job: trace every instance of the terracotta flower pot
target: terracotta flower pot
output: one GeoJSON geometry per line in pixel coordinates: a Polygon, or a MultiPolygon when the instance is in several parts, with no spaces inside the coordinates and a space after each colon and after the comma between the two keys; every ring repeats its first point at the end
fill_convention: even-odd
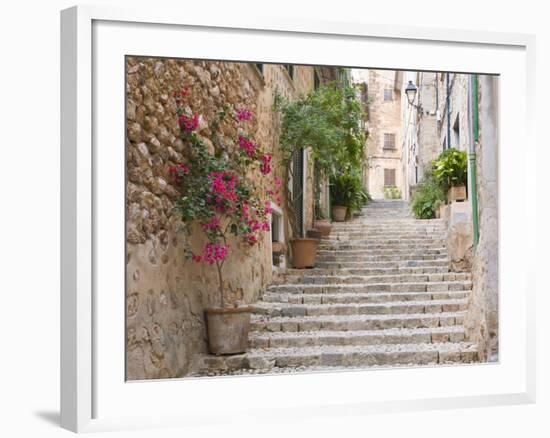
{"type": "Polygon", "coordinates": [[[306,237],[311,238],[318,240],[319,240],[322,238],[321,231],[315,228],[312,229],[308,230],[307,229],[306,237]]]}
{"type": "Polygon", "coordinates": [[[246,306],[245,307],[227,308],[208,308],[205,310],[207,323],[207,330],[209,349],[212,354],[217,355],[223,355],[244,353],[248,347],[248,338],[250,327],[251,308],[246,306]]]}
{"type": "Polygon", "coordinates": [[[311,238],[301,238],[299,239],[293,239],[291,242],[292,247],[293,267],[300,269],[307,268],[311,268],[315,266],[316,255],[317,247],[318,240],[311,238]]]}
{"type": "Polygon", "coordinates": [[[318,220],[314,221],[314,228],[320,231],[321,235],[322,238],[327,237],[330,235],[331,230],[332,226],[330,221],[328,220],[318,220]]]}
{"type": "Polygon", "coordinates": [[[333,219],[334,221],[339,222],[344,222],[346,218],[347,208],[346,206],[341,206],[335,205],[332,207],[333,219]]]}
{"type": "Polygon", "coordinates": [[[466,187],[464,186],[454,186],[449,189],[447,193],[447,198],[449,203],[453,202],[454,201],[463,201],[467,199],[466,187]]]}

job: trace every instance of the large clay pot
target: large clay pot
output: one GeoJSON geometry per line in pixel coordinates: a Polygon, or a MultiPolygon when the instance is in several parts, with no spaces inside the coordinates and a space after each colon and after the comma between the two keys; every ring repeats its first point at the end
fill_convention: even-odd
{"type": "Polygon", "coordinates": [[[329,236],[331,231],[332,226],[330,221],[328,220],[318,220],[314,221],[314,228],[320,231],[322,239],[323,238],[325,238],[329,236]]]}
{"type": "Polygon", "coordinates": [[[323,237],[319,229],[314,228],[306,231],[306,237],[311,238],[318,240],[319,240],[323,237]]]}
{"type": "Polygon", "coordinates": [[[206,309],[208,343],[210,352],[215,355],[223,355],[244,353],[248,347],[248,338],[250,327],[251,308],[246,306],[233,308],[222,308],[218,307],[206,309]]]}
{"type": "Polygon", "coordinates": [[[294,239],[291,241],[292,249],[293,267],[298,269],[309,268],[313,268],[315,265],[317,246],[318,240],[311,238],[302,238],[298,239],[294,239]]]}
{"type": "Polygon", "coordinates": [[[465,201],[467,198],[466,187],[464,186],[453,186],[448,190],[447,195],[448,202],[450,203],[454,201],[465,201]]]}
{"type": "Polygon", "coordinates": [[[333,219],[334,221],[339,222],[344,222],[346,218],[347,208],[346,206],[341,206],[335,205],[332,207],[333,219]]]}

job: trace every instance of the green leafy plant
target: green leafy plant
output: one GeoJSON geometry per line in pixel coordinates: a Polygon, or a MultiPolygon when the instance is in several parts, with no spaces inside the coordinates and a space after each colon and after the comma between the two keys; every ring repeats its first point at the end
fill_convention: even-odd
{"type": "MultiPolygon", "coordinates": [[[[315,164],[316,192],[314,197],[319,198],[318,182],[325,178],[329,178],[337,173],[344,173],[361,168],[364,160],[365,136],[360,123],[364,116],[355,88],[338,82],[325,84],[292,102],[277,93],[275,97],[274,109],[282,115],[279,143],[282,153],[282,161],[287,173],[286,181],[292,179],[292,169],[290,165],[293,155],[303,149],[308,149],[315,164]]],[[[291,213],[289,218],[294,235],[299,235],[301,227],[296,222],[292,199],[303,195],[289,192],[287,186],[286,207],[291,213]]],[[[316,207],[320,206],[316,198],[316,207]]]]}
{"type": "Polygon", "coordinates": [[[435,213],[439,206],[445,202],[445,193],[438,181],[434,177],[431,171],[428,171],[422,180],[418,185],[415,193],[413,197],[411,205],[414,216],[419,219],[431,219],[435,217],[436,213],[435,213]]]}
{"type": "Polygon", "coordinates": [[[401,194],[400,189],[394,186],[385,186],[383,190],[384,190],[384,198],[387,199],[401,199],[401,194]]]}
{"type": "Polygon", "coordinates": [[[358,211],[372,199],[366,190],[363,188],[361,179],[359,175],[352,173],[347,173],[336,176],[333,176],[330,181],[331,197],[333,205],[338,205],[347,207],[348,211],[348,216],[358,211]]]}
{"type": "Polygon", "coordinates": [[[439,155],[439,157],[432,162],[433,176],[442,189],[446,191],[452,187],[466,185],[467,183],[467,154],[465,152],[452,148],[446,150],[439,155]]]}

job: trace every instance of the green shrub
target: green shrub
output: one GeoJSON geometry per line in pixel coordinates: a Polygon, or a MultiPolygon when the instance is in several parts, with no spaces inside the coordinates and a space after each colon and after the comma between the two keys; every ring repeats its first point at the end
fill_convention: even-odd
{"type": "Polygon", "coordinates": [[[432,167],[433,177],[435,180],[445,192],[454,186],[461,186],[467,184],[467,153],[453,148],[450,148],[441,153],[437,159],[432,162],[432,167]]]}
{"type": "Polygon", "coordinates": [[[401,193],[399,189],[397,187],[393,186],[385,186],[383,190],[384,190],[384,198],[387,199],[401,199],[401,193]]]}
{"type": "Polygon", "coordinates": [[[431,219],[435,217],[435,213],[439,206],[445,202],[445,193],[439,183],[429,171],[418,185],[411,204],[414,216],[419,219],[431,219]]]}
{"type": "Polygon", "coordinates": [[[346,206],[348,210],[348,215],[360,210],[364,206],[372,199],[368,193],[363,187],[361,177],[355,174],[344,173],[344,174],[339,175],[331,177],[330,195],[331,194],[332,205],[339,205],[346,206]]]}

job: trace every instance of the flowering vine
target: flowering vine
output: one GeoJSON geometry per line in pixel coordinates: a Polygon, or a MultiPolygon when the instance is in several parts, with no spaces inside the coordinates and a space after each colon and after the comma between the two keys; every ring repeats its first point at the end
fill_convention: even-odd
{"type": "MultiPolygon", "coordinates": [[[[225,307],[223,284],[223,266],[232,249],[228,239],[230,235],[237,236],[250,246],[257,244],[262,233],[270,231],[271,202],[262,194],[258,184],[248,179],[255,173],[264,178],[272,173],[271,155],[265,153],[248,133],[245,125],[253,119],[253,113],[244,107],[233,111],[226,105],[211,126],[217,129],[223,121],[235,124],[237,134],[235,140],[233,153],[227,154],[226,146],[214,142],[219,138],[214,131],[211,138],[215,146],[215,152],[211,153],[197,134],[200,116],[191,113],[186,103],[190,91],[184,89],[173,93],[177,109],[181,138],[189,147],[188,161],[169,168],[167,172],[179,190],[179,197],[176,203],[175,210],[183,221],[186,232],[191,233],[190,223],[198,222],[206,240],[200,252],[196,253],[186,247],[186,254],[189,259],[195,262],[217,267],[221,307],[225,307]],[[226,117],[228,113],[232,114],[231,118],[226,117]]],[[[276,177],[267,192],[268,196],[275,196],[282,184],[276,177]]]]}

